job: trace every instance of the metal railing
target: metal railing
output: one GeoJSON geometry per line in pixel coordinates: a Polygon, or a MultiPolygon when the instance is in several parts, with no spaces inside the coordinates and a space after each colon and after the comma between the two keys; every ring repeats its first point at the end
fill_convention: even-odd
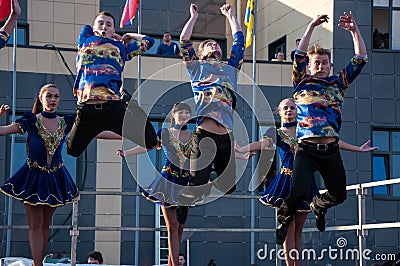
{"type": "MultiPolygon", "coordinates": [[[[358,223],[353,225],[339,226],[328,226],[325,231],[345,231],[356,230],[358,241],[358,248],[359,254],[362,254],[366,246],[366,238],[368,234],[368,230],[390,228],[400,228],[400,222],[376,223],[366,223],[366,197],[368,189],[379,186],[400,184],[400,178],[389,180],[379,181],[350,185],[346,187],[347,191],[355,190],[357,196],[358,214],[357,218],[358,223]]],[[[147,232],[166,231],[166,228],[138,227],[89,226],[78,226],[78,218],[79,214],[78,207],[78,199],[73,202],[72,226],[67,226],[53,225],[50,229],[61,229],[70,230],[71,242],[71,265],[75,266],[76,262],[77,240],[79,235],[79,231],[132,231],[147,232]]],[[[268,229],[266,228],[185,228],[184,232],[214,232],[237,233],[252,233],[274,232],[275,228],[268,229]]],[[[80,195],[107,195],[130,196],[141,196],[141,193],[135,192],[85,191],[81,191],[80,195]]],[[[258,196],[242,195],[224,195],[225,198],[240,199],[258,199],[258,196]]],[[[18,226],[13,225],[9,226],[0,226],[1,230],[16,229],[28,229],[28,225],[22,225],[18,226]]],[[[304,228],[302,232],[318,232],[317,228],[304,228]]],[[[359,260],[359,266],[365,266],[366,263],[362,256],[359,260]]],[[[321,193],[326,190],[320,190],[321,193]]]]}

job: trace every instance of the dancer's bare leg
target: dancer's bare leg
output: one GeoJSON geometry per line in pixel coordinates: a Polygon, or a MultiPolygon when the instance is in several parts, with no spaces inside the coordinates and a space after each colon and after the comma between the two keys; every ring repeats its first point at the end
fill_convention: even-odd
{"type": "Polygon", "coordinates": [[[179,230],[179,224],[176,217],[176,209],[174,208],[169,208],[161,207],[161,209],[163,213],[166,224],[168,235],[168,247],[169,251],[168,262],[168,266],[178,266],[179,262],[179,251],[180,247],[179,230]]]}
{"type": "MultiPolygon", "coordinates": [[[[301,254],[302,250],[302,232],[308,213],[299,213],[295,215],[295,220],[291,223],[295,223],[295,230],[294,234],[295,244],[295,249],[298,250],[299,254],[301,254]]],[[[300,266],[300,264],[301,260],[295,260],[294,266],[300,266]]]]}
{"type": "Polygon", "coordinates": [[[44,256],[44,252],[47,245],[48,229],[53,214],[56,209],[46,206],[33,206],[28,204],[24,204],[28,218],[29,230],[29,239],[30,247],[35,266],[42,266],[42,260],[44,256]]]}

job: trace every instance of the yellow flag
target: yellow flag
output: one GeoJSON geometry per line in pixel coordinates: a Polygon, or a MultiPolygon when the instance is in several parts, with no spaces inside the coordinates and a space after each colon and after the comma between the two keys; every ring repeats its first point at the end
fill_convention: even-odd
{"type": "Polygon", "coordinates": [[[248,0],[247,3],[245,18],[245,20],[244,22],[247,28],[246,39],[245,47],[247,48],[248,47],[252,44],[252,39],[253,37],[252,32],[253,34],[254,18],[254,0],[248,0]]]}

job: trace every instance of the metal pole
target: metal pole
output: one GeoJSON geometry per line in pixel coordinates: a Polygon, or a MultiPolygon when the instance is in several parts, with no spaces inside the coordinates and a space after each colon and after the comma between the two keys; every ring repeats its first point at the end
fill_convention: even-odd
{"type": "Polygon", "coordinates": [[[367,265],[364,263],[364,259],[362,255],[363,253],[363,248],[365,245],[366,240],[365,238],[367,234],[367,232],[363,227],[366,221],[365,204],[365,196],[367,193],[365,188],[363,188],[362,184],[360,184],[356,191],[358,200],[358,227],[357,231],[358,241],[359,253],[360,259],[359,257],[360,264],[358,265],[362,266],[367,265]]]}
{"type": "MultiPolygon", "coordinates": [[[[135,225],[138,229],[140,225],[139,217],[140,219],[140,204],[139,199],[140,198],[136,197],[135,202],[135,225]]],[[[139,265],[139,231],[136,231],[135,234],[135,266],[139,265]]],[[[138,84],[137,93],[138,97],[137,101],[140,106],[140,92],[139,88],[141,84],[141,56],[139,53],[138,58],[138,84]]],[[[141,34],[141,19],[142,1],[139,1],[138,20],[138,34],[141,34]]],[[[139,163],[137,163],[137,171],[136,188],[136,192],[140,192],[139,181],[139,175],[140,177],[139,170],[139,163]]]]}
{"type": "Polygon", "coordinates": [[[71,241],[71,266],[75,266],[76,264],[77,241],[78,235],[79,237],[78,222],[78,205],[79,199],[75,199],[73,202],[72,219],[72,227],[70,231],[71,241]]]}
{"type": "Polygon", "coordinates": [[[236,17],[237,17],[240,22],[242,18],[241,13],[241,0],[236,0],[236,17]]]}
{"type": "MultiPolygon", "coordinates": [[[[253,36],[253,44],[252,42],[253,48],[253,82],[252,101],[252,105],[255,109],[257,99],[256,98],[256,93],[257,89],[256,80],[257,76],[256,67],[256,44],[257,10],[257,0],[254,0],[254,13],[253,36]]],[[[256,129],[257,131],[257,123],[255,115],[255,110],[253,110],[252,115],[252,142],[256,141],[257,134],[256,129]]],[[[251,231],[251,264],[254,264],[255,260],[255,233],[251,231]]],[[[255,199],[253,198],[251,200],[251,229],[255,229],[255,199]]],[[[255,158],[253,155],[252,162],[252,172],[253,176],[256,174],[255,171],[257,163],[255,158]]],[[[251,191],[253,197],[255,195],[254,186],[252,186],[253,190],[251,191]]],[[[256,181],[252,177],[252,182],[256,181]]]]}
{"type": "MultiPolygon", "coordinates": [[[[17,23],[14,29],[13,44],[13,74],[12,79],[13,83],[12,90],[12,121],[15,121],[16,105],[16,73],[17,69],[16,65],[17,49],[16,51],[17,45],[17,23]]],[[[10,168],[10,172],[14,171],[14,158],[15,134],[11,135],[10,168]]],[[[8,207],[7,224],[9,227],[12,223],[12,215],[13,201],[11,197],[9,197],[8,207]]],[[[8,257],[10,256],[11,248],[11,229],[7,229],[6,252],[6,256],[8,257]]]]}
{"type": "Polygon", "coordinates": [[[187,238],[186,243],[186,251],[187,249],[186,256],[186,262],[187,266],[190,266],[190,240],[191,239],[187,238]]]}

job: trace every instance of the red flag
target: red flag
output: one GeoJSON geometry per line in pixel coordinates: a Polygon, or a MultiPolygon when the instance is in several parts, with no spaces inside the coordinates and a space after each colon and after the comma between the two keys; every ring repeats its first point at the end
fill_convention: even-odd
{"type": "Polygon", "coordinates": [[[135,17],[137,8],[139,4],[140,0],[126,0],[126,2],[121,18],[120,24],[120,28],[124,28],[124,26],[131,25],[131,19],[132,21],[135,17]]]}
{"type": "Polygon", "coordinates": [[[10,15],[11,9],[11,1],[9,0],[0,0],[0,21],[4,20],[5,19],[10,15]]]}

